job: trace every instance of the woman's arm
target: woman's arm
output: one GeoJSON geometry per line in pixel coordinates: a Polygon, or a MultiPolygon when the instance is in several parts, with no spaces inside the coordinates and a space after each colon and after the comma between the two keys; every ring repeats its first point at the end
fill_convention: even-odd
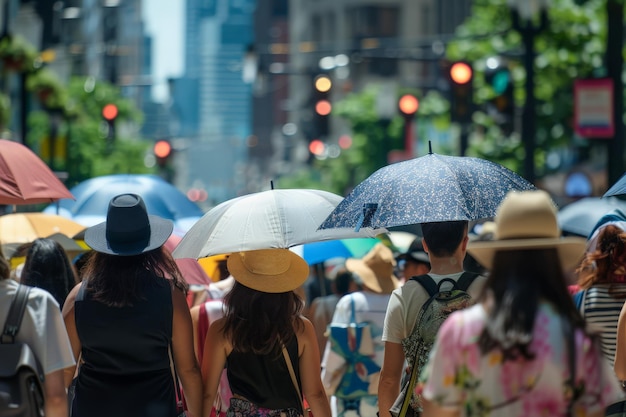
{"type": "Polygon", "coordinates": [[[381,369],[378,390],[378,395],[379,417],[391,417],[389,410],[400,393],[400,383],[404,366],[405,358],[403,349],[400,343],[385,342],[384,356],[383,365],[381,369]]]}
{"type": "Polygon", "coordinates": [[[320,354],[315,330],[312,324],[308,319],[301,317],[301,319],[304,323],[304,330],[298,335],[299,355],[299,368],[303,394],[311,408],[313,414],[317,417],[331,417],[331,412],[329,402],[321,379],[320,366],[320,354]]]}
{"type": "MultiPolygon", "coordinates": [[[[80,283],[74,287],[68,295],[64,304],[62,311],[63,318],[70,342],[75,361],[79,366],[79,360],[81,349],[81,343],[77,333],[75,318],[75,302],[76,296],[82,284],[80,283]]],[[[66,388],[70,386],[72,380],[76,374],[77,366],[72,366],[64,370],[64,384],[66,388]]]]}
{"type": "Polygon", "coordinates": [[[64,384],[64,370],[61,369],[45,375],[44,387],[45,397],[45,416],[50,417],[67,417],[68,413],[68,399],[64,384]]]}
{"type": "Polygon", "coordinates": [[[202,380],[199,366],[195,356],[193,345],[192,322],[185,296],[179,289],[172,287],[172,294],[173,313],[172,334],[172,343],[173,357],[177,372],[183,387],[189,412],[194,417],[198,417],[209,416],[209,413],[203,414],[202,380]]]}
{"type": "Polygon", "coordinates": [[[204,410],[210,412],[216,398],[221,375],[225,365],[230,346],[227,342],[223,334],[223,319],[219,319],[211,323],[206,336],[203,353],[202,372],[202,377],[204,381],[204,410]]]}

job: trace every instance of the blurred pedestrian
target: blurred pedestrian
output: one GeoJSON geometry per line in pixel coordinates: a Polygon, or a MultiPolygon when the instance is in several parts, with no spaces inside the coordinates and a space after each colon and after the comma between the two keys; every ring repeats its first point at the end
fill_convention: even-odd
{"type": "MultiPolygon", "coordinates": [[[[81,358],[75,386],[75,396],[71,405],[73,417],[137,416],[170,417],[177,415],[174,368],[182,384],[189,411],[193,416],[209,416],[203,413],[202,382],[200,371],[193,349],[192,323],[185,297],[186,286],[173,259],[162,247],[172,232],[173,224],[168,220],[148,214],[143,199],[136,194],[121,194],[110,200],[106,222],[90,227],[85,233],[85,242],[94,250],[83,269],[83,282],[72,290],[65,304],[63,311],[75,358],[81,358]]],[[[68,387],[74,372],[65,374],[68,387]]]]}
{"type": "MultiPolygon", "coordinates": [[[[20,328],[15,338],[15,342],[22,342],[28,345],[41,364],[45,378],[43,385],[46,417],[67,417],[68,411],[67,396],[64,381],[64,369],[72,368],[75,363],[71,348],[58,304],[48,292],[38,288],[32,288],[29,294],[27,306],[25,310],[20,328]]],[[[10,278],[10,267],[8,261],[0,253],[0,324],[4,326],[10,306],[20,284],[10,278]]]]}
{"type": "Polygon", "coordinates": [[[68,295],[78,281],[76,272],[66,252],[63,248],[60,243],[52,239],[46,238],[41,238],[33,241],[26,255],[24,266],[21,273],[21,283],[31,286],[41,288],[49,292],[55,299],[61,308],[62,308],[68,295]]]}
{"type": "Polygon", "coordinates": [[[404,283],[412,277],[426,274],[430,271],[431,267],[429,256],[425,251],[422,241],[422,237],[416,237],[410,245],[406,252],[397,256],[396,260],[398,264],[398,269],[403,275],[399,277],[404,283]]]}
{"type": "Polygon", "coordinates": [[[343,267],[341,267],[334,272],[330,280],[332,293],[328,295],[315,298],[308,310],[308,317],[314,325],[320,351],[320,360],[325,348],[328,337],[327,331],[327,327],[331,322],[337,304],[340,298],[352,292],[360,290],[360,286],[355,275],[343,267]]]}
{"type": "Polygon", "coordinates": [[[578,278],[579,291],[574,298],[580,313],[591,328],[600,335],[602,351],[611,366],[615,359],[617,324],[626,296],[626,232],[615,224],[606,224],[598,229],[598,234],[576,271],[578,278]]]}
{"type": "MultiPolygon", "coordinates": [[[[430,297],[426,289],[417,281],[409,278],[403,286],[393,292],[386,310],[384,331],[382,337],[384,344],[384,359],[378,391],[380,416],[390,416],[389,410],[400,393],[401,381],[406,377],[407,363],[412,365],[413,357],[407,359],[403,342],[408,343],[423,307],[430,297]]],[[[448,222],[422,223],[423,250],[427,252],[431,267],[426,273],[443,291],[452,288],[452,283],[445,280],[451,280],[458,284],[464,273],[463,265],[468,241],[468,221],[452,221],[448,222]]],[[[468,292],[473,298],[477,297],[484,282],[484,277],[478,277],[469,285],[468,292]]],[[[422,366],[426,359],[421,357],[417,359],[417,366],[422,366]]],[[[429,325],[430,334],[439,329],[429,325]]],[[[413,351],[417,351],[418,346],[407,346],[413,351]]]]}
{"type": "Polygon", "coordinates": [[[303,300],[293,292],[303,284],[310,270],[304,260],[288,249],[266,249],[231,254],[228,258],[227,266],[235,281],[233,288],[225,297],[225,315],[211,324],[208,334],[203,355],[202,371],[205,382],[206,403],[213,405],[222,373],[225,365],[232,394],[227,416],[273,416],[298,417],[304,414],[303,395],[316,417],[330,417],[330,409],[320,378],[319,353],[314,329],[310,321],[302,316],[303,300]]]}
{"type": "Polygon", "coordinates": [[[451,314],[440,329],[433,349],[416,391],[422,395],[423,417],[477,415],[488,417],[527,415],[532,416],[603,416],[606,407],[621,398],[618,381],[602,356],[595,337],[589,333],[567,290],[564,271],[578,263],[585,247],[585,239],[573,237],[562,238],[557,222],[556,206],[545,191],[510,192],[497,210],[495,240],[473,243],[468,246],[468,252],[490,272],[478,303],[471,307],[451,314]]]}
{"type": "MultiPolygon", "coordinates": [[[[346,326],[352,323],[367,323],[371,334],[371,345],[366,348],[368,360],[372,362],[369,367],[364,367],[354,362],[354,358],[346,357],[329,341],[326,345],[322,363],[322,375],[325,387],[333,403],[333,415],[338,416],[359,415],[364,417],[375,415],[378,409],[378,381],[381,367],[383,363],[384,347],[381,337],[383,329],[386,308],[391,294],[401,284],[394,274],[396,263],[392,251],[382,243],[378,243],[361,259],[351,258],[346,260],[346,268],[357,276],[363,289],[346,295],[338,301],[331,323],[331,332],[334,325],[346,326]],[[350,384],[350,389],[341,389],[337,391],[337,387],[342,387],[342,381],[346,374],[352,372],[365,372],[359,377],[362,381],[360,385],[350,384]],[[351,388],[362,393],[358,398],[351,398],[351,388]]],[[[362,351],[349,353],[359,358],[362,351]]]]}

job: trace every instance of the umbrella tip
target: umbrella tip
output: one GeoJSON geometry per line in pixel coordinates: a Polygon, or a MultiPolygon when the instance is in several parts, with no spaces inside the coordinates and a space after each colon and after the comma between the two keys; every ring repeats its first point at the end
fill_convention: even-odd
{"type": "Polygon", "coordinates": [[[428,141],[429,153],[430,154],[434,153],[432,151],[432,144],[430,140],[428,141]]]}

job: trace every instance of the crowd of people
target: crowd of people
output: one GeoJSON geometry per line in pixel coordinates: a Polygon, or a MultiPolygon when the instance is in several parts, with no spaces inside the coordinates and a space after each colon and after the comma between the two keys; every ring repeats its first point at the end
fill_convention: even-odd
{"type": "Polygon", "coordinates": [[[0,324],[6,319],[11,302],[21,284],[33,287],[17,338],[30,346],[43,367],[46,417],[146,416],[249,417],[432,416],[472,416],[491,417],[524,415],[603,416],[607,408],[623,400],[621,381],[626,380],[626,224],[610,217],[598,224],[591,238],[560,236],[554,203],[545,191],[511,192],[502,202],[485,235],[472,235],[468,221],[421,223],[422,234],[402,254],[379,242],[364,257],[341,260],[323,285],[300,256],[287,249],[264,249],[233,253],[221,259],[219,285],[190,288],[183,273],[165,245],[173,230],[172,222],[149,214],[140,195],[124,193],[110,200],[106,221],[85,230],[84,240],[91,250],[73,264],[61,245],[51,239],[37,239],[24,250],[25,260],[18,277],[5,256],[0,257],[0,324]],[[330,295],[312,297],[307,292],[309,282],[327,286],[330,295]]]}

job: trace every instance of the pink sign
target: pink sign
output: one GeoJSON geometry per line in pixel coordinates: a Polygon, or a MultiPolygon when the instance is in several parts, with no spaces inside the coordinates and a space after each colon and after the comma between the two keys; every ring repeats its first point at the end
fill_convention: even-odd
{"type": "Polygon", "coordinates": [[[599,79],[587,79],[575,80],[574,87],[574,112],[575,132],[579,135],[586,138],[613,138],[615,127],[613,117],[613,81],[608,78],[601,78],[599,79]]]}

